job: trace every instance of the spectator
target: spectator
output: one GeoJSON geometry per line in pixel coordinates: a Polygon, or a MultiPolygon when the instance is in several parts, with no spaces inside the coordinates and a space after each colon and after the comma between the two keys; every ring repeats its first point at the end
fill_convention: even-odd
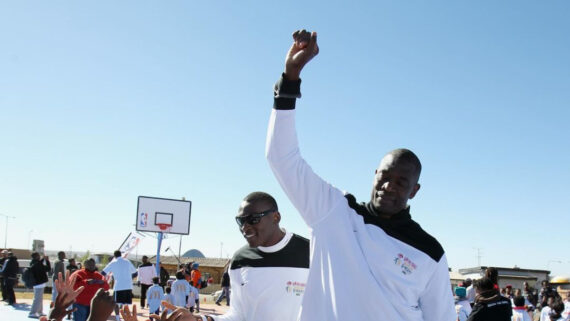
{"type": "Polygon", "coordinates": [[[66,268],[69,273],[72,274],[76,271],[79,270],[79,266],[76,263],[76,262],[75,258],[70,258],[68,262],[68,266],[66,268]]]}
{"type": "Polygon", "coordinates": [[[466,297],[466,289],[463,287],[456,287],[454,292],[456,296],[455,301],[455,308],[457,315],[457,319],[460,321],[466,321],[468,317],[472,310],[472,309],[468,300],[466,297]]]}
{"type": "Polygon", "coordinates": [[[472,307],[474,303],[475,295],[475,291],[472,280],[471,278],[467,278],[464,282],[464,286],[466,287],[466,297],[468,300],[471,306],[472,307]]]}
{"type": "Polygon", "coordinates": [[[94,259],[90,258],[83,262],[83,268],[74,272],[71,276],[75,278],[75,283],[72,289],[76,290],[81,287],[85,288],[77,297],[73,304],[74,312],[73,311],[74,321],[86,321],[90,313],[90,305],[91,301],[99,289],[103,289],[105,291],[109,290],[109,286],[102,274],[96,271],[96,265],[94,259]]]}
{"type": "Polygon", "coordinates": [[[19,265],[16,257],[12,252],[8,251],[6,260],[5,260],[1,270],[2,274],[4,278],[4,283],[6,294],[6,300],[9,305],[15,305],[16,301],[14,289],[18,281],[19,265]]]}
{"type": "MultiPolygon", "coordinates": [[[[57,279],[60,272],[63,275],[65,275],[65,263],[66,265],[65,258],[65,252],[61,251],[57,253],[58,258],[54,263],[54,267],[53,274],[52,278],[54,283],[57,279]]],[[[52,286],[52,305],[53,305],[56,299],[57,295],[57,290],[55,286],[52,286]]]]}
{"type": "Polygon", "coordinates": [[[117,321],[120,321],[120,313],[119,311],[123,304],[132,304],[132,279],[137,276],[137,271],[131,262],[122,257],[121,251],[114,251],[114,258],[103,270],[101,274],[103,275],[112,274],[114,281],[113,291],[114,293],[114,299],[116,303],[115,310],[115,317],[117,321]]]}
{"type": "Polygon", "coordinates": [[[551,311],[549,315],[549,319],[546,320],[548,321],[566,321],[562,314],[565,308],[564,303],[561,298],[560,296],[556,296],[552,298],[552,302],[549,305],[551,311]]]}
{"type": "Polygon", "coordinates": [[[542,308],[548,306],[548,299],[555,296],[555,292],[551,286],[550,285],[548,280],[543,280],[541,283],[541,287],[540,291],[538,295],[538,302],[542,308]]]}
{"type": "Polygon", "coordinates": [[[191,278],[191,282],[193,283],[195,287],[199,289],[202,287],[201,284],[201,278],[202,280],[201,272],[199,269],[199,263],[196,262],[192,264],[191,278]]]}
{"type": "Polygon", "coordinates": [[[570,290],[569,292],[568,290],[566,299],[564,301],[565,308],[562,314],[562,315],[567,321],[570,320],[570,290]]]}
{"type": "Polygon", "coordinates": [[[474,283],[477,293],[473,309],[467,321],[511,321],[512,311],[510,301],[506,298],[501,296],[495,287],[496,283],[492,279],[487,276],[475,281],[474,283]]]}
{"type": "Polygon", "coordinates": [[[522,296],[515,296],[513,300],[514,304],[513,309],[512,321],[532,321],[531,315],[530,315],[525,306],[525,298],[522,296]]]}
{"type": "Polygon", "coordinates": [[[220,303],[225,296],[226,299],[226,305],[229,306],[230,304],[230,279],[227,267],[222,276],[221,281],[222,292],[215,302],[217,305],[221,305],[220,303]]]}
{"type": "Polygon", "coordinates": [[[166,270],[162,264],[160,264],[160,284],[163,288],[164,289],[166,287],[170,277],[170,275],[167,270],[166,270]]]}
{"type": "Polygon", "coordinates": [[[522,294],[525,298],[525,304],[530,311],[534,311],[536,307],[537,303],[537,297],[535,289],[529,286],[529,283],[525,281],[524,283],[523,281],[523,289],[522,294]]]}
{"type": "Polygon", "coordinates": [[[189,283],[190,287],[190,291],[189,294],[187,298],[187,307],[189,308],[190,312],[195,313],[193,312],[199,313],[199,293],[198,289],[194,286],[192,282],[189,283]]]}
{"type": "Polygon", "coordinates": [[[0,284],[2,296],[2,301],[8,301],[7,298],[6,286],[5,284],[4,275],[2,272],[4,264],[7,261],[8,257],[8,251],[5,249],[1,251],[0,260],[0,284]]]}
{"type": "Polygon", "coordinates": [[[141,290],[140,304],[141,310],[146,307],[145,301],[146,299],[146,293],[149,288],[153,285],[153,278],[157,276],[156,274],[156,270],[153,264],[148,261],[148,257],[146,255],[142,257],[142,264],[138,268],[138,280],[140,284],[141,290]]]}
{"type": "Polygon", "coordinates": [[[34,296],[33,301],[30,312],[28,317],[33,318],[39,318],[44,315],[43,310],[43,293],[48,281],[48,274],[51,270],[51,265],[49,259],[46,255],[41,258],[39,252],[33,252],[31,256],[32,259],[30,263],[30,270],[34,278],[34,296]]]}

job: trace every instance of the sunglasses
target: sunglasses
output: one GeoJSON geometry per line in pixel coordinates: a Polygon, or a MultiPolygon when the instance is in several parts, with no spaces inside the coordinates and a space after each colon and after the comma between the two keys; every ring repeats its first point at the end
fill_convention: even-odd
{"type": "Polygon", "coordinates": [[[243,227],[246,223],[250,225],[253,225],[258,224],[263,217],[274,212],[276,212],[276,209],[271,209],[260,213],[250,214],[242,216],[236,216],[235,218],[237,223],[239,227],[243,227]]]}

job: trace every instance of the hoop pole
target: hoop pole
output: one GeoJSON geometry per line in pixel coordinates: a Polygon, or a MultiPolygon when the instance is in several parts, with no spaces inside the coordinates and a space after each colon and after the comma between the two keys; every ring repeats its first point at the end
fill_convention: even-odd
{"type": "Polygon", "coordinates": [[[157,246],[156,263],[156,267],[155,265],[156,270],[156,274],[159,278],[160,276],[160,253],[161,245],[163,237],[163,233],[162,232],[158,232],[158,242],[157,246]]]}

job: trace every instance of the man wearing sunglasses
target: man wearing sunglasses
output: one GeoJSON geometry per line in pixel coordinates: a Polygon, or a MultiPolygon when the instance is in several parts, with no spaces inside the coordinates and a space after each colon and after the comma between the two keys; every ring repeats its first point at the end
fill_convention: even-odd
{"type": "Polygon", "coordinates": [[[269,320],[290,321],[296,321],[298,316],[309,270],[309,240],[280,228],[279,224],[281,217],[276,201],[271,195],[263,192],[253,192],[245,197],[241,203],[235,220],[241,233],[248,243],[235,253],[230,264],[229,275],[232,284],[230,298],[231,303],[230,308],[226,314],[219,316],[201,316],[202,320],[229,321],[265,321],[269,320]]]}
{"type": "Polygon", "coordinates": [[[300,73],[306,63],[318,54],[317,35],[301,29],[293,34],[294,42],[286,57],[285,71],[275,87],[274,96],[274,109],[271,115],[267,137],[266,157],[278,181],[311,230],[311,269],[301,310],[300,321],[319,320],[395,320],[418,321],[448,321],[457,319],[454,307],[446,258],[442,246],[411,218],[407,202],[415,196],[420,187],[418,183],[422,164],[412,151],[405,149],[394,150],[384,156],[375,172],[370,201],[366,203],[358,203],[353,195],[345,194],[316,175],[300,154],[295,126],[295,100],[300,97],[300,73]]]}

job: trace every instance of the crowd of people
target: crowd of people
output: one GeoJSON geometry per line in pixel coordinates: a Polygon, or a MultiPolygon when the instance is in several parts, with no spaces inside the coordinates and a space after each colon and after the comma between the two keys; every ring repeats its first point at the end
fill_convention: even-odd
{"type": "Polygon", "coordinates": [[[498,270],[492,267],[486,270],[484,277],[474,281],[467,279],[454,289],[455,295],[455,307],[458,321],[559,321],[570,321],[570,291],[565,300],[550,286],[547,280],[542,281],[540,290],[533,288],[525,280],[522,287],[514,289],[512,285],[508,284],[500,289],[498,285],[498,270]]]}

